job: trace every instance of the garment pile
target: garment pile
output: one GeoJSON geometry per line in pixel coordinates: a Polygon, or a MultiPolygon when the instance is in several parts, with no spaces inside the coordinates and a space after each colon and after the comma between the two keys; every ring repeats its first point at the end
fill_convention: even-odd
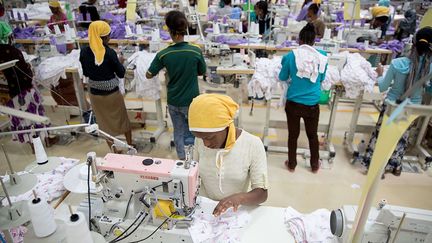
{"type": "Polygon", "coordinates": [[[51,57],[46,59],[39,64],[35,71],[35,81],[45,86],[51,86],[55,87],[59,85],[60,78],[66,79],[66,69],[70,68],[74,68],[78,69],[78,72],[81,78],[83,75],[82,69],[80,61],[79,63],[80,51],[78,50],[73,50],[70,54],[63,56],[63,55],[51,57]]]}
{"type": "Polygon", "coordinates": [[[241,230],[247,226],[251,219],[251,217],[247,211],[240,209],[236,212],[234,212],[230,209],[220,216],[216,217],[212,215],[213,209],[217,206],[217,202],[207,198],[201,197],[199,207],[195,212],[193,217],[194,219],[192,226],[188,228],[194,243],[217,243],[221,242],[230,243],[241,243],[241,230]]]}
{"type": "Polygon", "coordinates": [[[331,89],[331,87],[339,83],[340,83],[341,78],[340,76],[340,72],[338,69],[338,67],[332,65],[328,65],[326,73],[325,78],[321,85],[322,89],[327,91],[331,89]]]}
{"type": "Polygon", "coordinates": [[[363,57],[358,53],[353,53],[343,52],[347,57],[347,61],[344,67],[341,72],[341,81],[344,86],[347,98],[355,99],[363,90],[366,93],[372,93],[377,79],[377,75],[371,64],[363,57]]]}
{"type": "Polygon", "coordinates": [[[331,232],[330,225],[330,211],[326,209],[319,209],[309,214],[302,214],[290,207],[285,210],[285,223],[289,232],[291,233],[294,238],[296,242],[300,242],[304,243],[309,242],[331,243],[337,241],[331,232]]]}
{"type": "Polygon", "coordinates": [[[128,69],[134,69],[134,79],[132,80],[131,87],[135,87],[135,91],[139,96],[147,99],[156,100],[160,99],[161,86],[158,79],[158,75],[150,79],[146,79],[146,73],[150,66],[152,61],[155,57],[157,53],[150,53],[146,51],[140,51],[135,53],[130,57],[128,59],[128,64],[129,62],[128,69]]]}
{"type": "Polygon", "coordinates": [[[249,96],[258,99],[262,99],[271,100],[272,96],[275,91],[280,89],[279,81],[278,77],[281,69],[281,62],[282,58],[278,56],[274,56],[272,59],[264,58],[258,58],[256,61],[256,69],[254,74],[248,84],[248,92],[249,96]]]}

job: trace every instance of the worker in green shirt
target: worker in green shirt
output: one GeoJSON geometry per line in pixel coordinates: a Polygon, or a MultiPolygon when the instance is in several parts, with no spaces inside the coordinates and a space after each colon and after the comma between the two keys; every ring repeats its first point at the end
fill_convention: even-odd
{"type": "Polygon", "coordinates": [[[165,20],[171,37],[174,43],[170,45],[166,48],[158,52],[145,76],[149,79],[157,75],[161,69],[166,68],[168,77],[167,90],[167,98],[168,106],[174,129],[174,141],[179,159],[184,160],[185,156],[184,145],[193,145],[195,138],[189,130],[188,121],[188,114],[189,106],[194,98],[199,95],[198,76],[204,75],[206,71],[206,65],[200,48],[199,47],[184,41],[184,37],[187,31],[188,26],[188,22],[184,14],[179,11],[170,11],[166,16],[165,20]]]}

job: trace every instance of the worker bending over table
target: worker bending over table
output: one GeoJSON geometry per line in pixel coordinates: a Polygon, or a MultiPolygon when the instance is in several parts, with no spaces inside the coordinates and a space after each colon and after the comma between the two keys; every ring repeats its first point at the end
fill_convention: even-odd
{"type": "Polygon", "coordinates": [[[234,124],[234,118],[238,111],[239,107],[231,98],[225,95],[215,94],[204,94],[195,98],[190,105],[189,114],[189,126],[196,138],[194,155],[194,159],[199,162],[199,166],[201,181],[201,194],[219,202],[213,213],[216,217],[232,207],[235,212],[240,205],[257,205],[267,200],[268,191],[267,159],[263,143],[260,139],[244,130],[237,128],[234,124]],[[250,184],[252,190],[248,190],[250,184]]]}
{"type": "MultiPolygon", "coordinates": [[[[413,40],[413,47],[409,57],[403,57],[392,60],[390,67],[384,77],[382,65],[377,67],[378,81],[378,85],[381,92],[388,91],[386,99],[393,102],[397,101],[414,83],[432,71],[431,65],[432,53],[432,27],[426,27],[419,30],[416,34],[413,40]]],[[[390,172],[397,176],[401,175],[402,169],[402,161],[408,146],[409,128],[399,141],[395,150],[389,160],[386,167],[385,172],[390,172]]],[[[376,126],[375,130],[372,134],[364,157],[363,162],[367,169],[369,168],[375,146],[386,109],[386,103],[384,103],[381,110],[376,126]]],[[[412,104],[422,104],[423,88],[418,88],[410,98],[412,104]]],[[[431,90],[429,85],[428,91],[431,90]]]]}
{"type": "MultiPolygon", "coordinates": [[[[125,70],[115,51],[107,46],[110,38],[110,27],[105,21],[95,21],[90,24],[89,29],[89,41],[90,45],[81,49],[80,58],[84,76],[89,77],[90,99],[93,111],[96,117],[96,121],[101,130],[113,136],[124,134],[129,145],[132,144],[131,128],[125,105],[123,96],[120,91],[119,87],[121,81],[118,79],[123,79],[125,75],[125,70]]],[[[106,141],[114,153],[119,151],[112,147],[113,143],[111,140],[106,141]]]]}
{"type": "Polygon", "coordinates": [[[189,106],[193,98],[199,95],[198,76],[206,74],[206,65],[200,47],[194,45],[184,41],[184,37],[187,31],[188,26],[188,22],[184,13],[177,11],[170,11],[166,16],[165,20],[171,37],[174,43],[157,53],[146,74],[147,79],[152,78],[158,74],[161,69],[166,68],[168,77],[167,84],[167,99],[168,107],[174,130],[174,141],[178,158],[183,161],[185,157],[184,145],[194,145],[195,138],[189,130],[188,121],[188,114],[189,106]]]}
{"type": "MultiPolygon", "coordinates": [[[[390,17],[390,11],[388,7],[382,6],[376,6],[371,9],[371,13],[373,18],[371,22],[370,27],[374,29],[380,28],[382,31],[381,38],[384,38],[387,29],[388,21],[390,17]]],[[[372,40],[373,42],[377,42],[377,40],[372,40]]]]}
{"type": "Polygon", "coordinates": [[[300,119],[303,118],[307,135],[309,142],[309,147],[311,156],[310,161],[311,168],[313,173],[317,173],[320,167],[319,156],[319,144],[317,132],[320,112],[319,101],[321,94],[321,82],[324,81],[327,67],[327,61],[326,52],[312,48],[315,41],[315,33],[314,26],[309,23],[299,32],[299,47],[285,55],[282,59],[282,67],[278,77],[282,81],[287,81],[291,79],[288,85],[288,89],[286,95],[286,104],[285,108],[287,119],[289,135],[288,136],[288,159],[285,164],[290,172],[294,172],[297,164],[297,142],[300,132],[300,119]]]}

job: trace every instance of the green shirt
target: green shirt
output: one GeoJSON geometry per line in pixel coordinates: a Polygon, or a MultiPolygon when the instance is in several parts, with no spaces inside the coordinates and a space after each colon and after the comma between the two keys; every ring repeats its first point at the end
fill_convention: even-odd
{"type": "Polygon", "coordinates": [[[168,104],[178,107],[182,107],[189,106],[193,99],[194,98],[199,95],[198,80],[197,76],[205,74],[206,69],[206,65],[200,48],[187,42],[179,42],[181,43],[172,44],[166,48],[158,52],[155,58],[152,62],[148,71],[153,76],[157,74],[162,68],[166,68],[169,79],[167,87],[168,104]]]}

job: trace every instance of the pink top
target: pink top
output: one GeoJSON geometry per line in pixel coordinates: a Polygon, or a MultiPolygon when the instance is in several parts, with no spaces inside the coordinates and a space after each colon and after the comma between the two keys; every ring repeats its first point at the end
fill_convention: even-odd
{"type": "Polygon", "coordinates": [[[52,30],[54,30],[54,29],[53,25],[57,24],[62,32],[64,31],[64,27],[63,24],[67,22],[67,18],[65,14],[62,12],[56,15],[52,14],[48,23],[48,27],[52,30]]]}

